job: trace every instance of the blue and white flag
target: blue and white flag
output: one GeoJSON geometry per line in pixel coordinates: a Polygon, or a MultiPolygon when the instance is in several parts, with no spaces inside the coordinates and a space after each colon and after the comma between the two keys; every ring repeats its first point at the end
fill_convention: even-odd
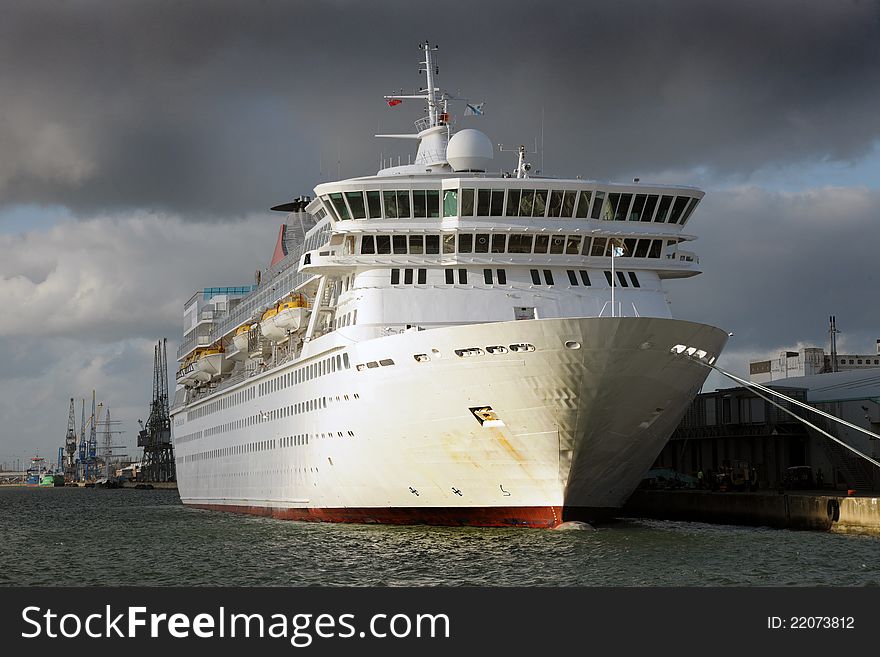
{"type": "Polygon", "coordinates": [[[616,257],[622,257],[624,254],[624,248],[621,246],[614,246],[613,249],[613,256],[616,257]]]}
{"type": "Polygon", "coordinates": [[[464,114],[466,116],[482,116],[484,103],[481,103],[477,105],[466,104],[466,108],[464,114]]]}

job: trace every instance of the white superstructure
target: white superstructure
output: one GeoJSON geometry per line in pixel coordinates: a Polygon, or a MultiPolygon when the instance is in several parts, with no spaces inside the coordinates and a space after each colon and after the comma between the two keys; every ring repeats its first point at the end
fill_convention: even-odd
{"type": "Polygon", "coordinates": [[[709,371],[692,359],[677,358],[673,346],[688,345],[716,358],[728,336],[718,328],[672,319],[663,286],[666,280],[699,274],[699,259],[685,244],[695,238],[683,231],[704,193],[693,188],[532,177],[522,147],[515,171],[499,172],[490,140],[477,130],[454,131],[449,108],[456,100],[434,88],[433,48],[422,46],[428,88],[419,94],[386,96],[390,104],[416,98],[428,106],[415,135],[385,135],[418,140],[414,163],[383,168],[377,175],[318,185],[315,196],[274,208],[290,211],[269,269],[254,287],[198,293],[187,305],[187,330],[179,354],[178,391],[172,413],[179,491],[184,504],[298,519],[451,524],[553,526],[567,519],[591,519],[620,507],[666,442],[709,371]]]}

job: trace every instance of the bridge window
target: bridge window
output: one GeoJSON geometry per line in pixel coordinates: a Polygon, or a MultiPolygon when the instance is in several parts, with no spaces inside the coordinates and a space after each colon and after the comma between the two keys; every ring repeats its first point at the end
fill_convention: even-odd
{"type": "Polygon", "coordinates": [[[690,203],[687,209],[681,218],[679,223],[683,225],[689,218],[693,212],[700,200],[701,199],[696,198],[692,198],[690,203]]]}
{"type": "Polygon", "coordinates": [[[520,201],[522,190],[516,189],[508,189],[506,216],[514,217],[518,215],[520,201]]]}
{"type": "Polygon", "coordinates": [[[662,249],[662,240],[652,240],[648,257],[653,258],[660,258],[662,249]]]}
{"type": "Polygon", "coordinates": [[[572,218],[577,192],[572,190],[566,190],[564,194],[561,215],[561,217],[568,218],[572,218]]]}
{"type": "Polygon", "coordinates": [[[419,255],[423,254],[424,250],[424,239],[422,235],[409,235],[409,253],[415,255],[419,255]]]}
{"type": "Polygon", "coordinates": [[[572,270],[567,270],[567,274],[571,285],[574,286],[578,286],[578,281],[575,272],[572,270]]]}
{"type": "Polygon", "coordinates": [[[628,238],[623,240],[624,246],[624,254],[630,257],[634,255],[637,240],[633,238],[628,238]]]}
{"type": "Polygon", "coordinates": [[[576,214],[576,218],[580,218],[584,219],[588,218],[588,214],[591,197],[591,191],[587,190],[585,191],[581,191],[578,200],[576,214]]]}
{"type": "Polygon", "coordinates": [[[580,270],[579,272],[581,279],[582,282],[584,286],[591,286],[591,282],[589,276],[588,271],[584,270],[580,270]]]}
{"type": "Polygon", "coordinates": [[[506,244],[506,234],[493,234],[491,240],[491,253],[504,253],[506,244]]]}
{"type": "Polygon", "coordinates": [[[458,275],[459,280],[459,284],[463,284],[461,285],[467,284],[467,270],[463,268],[458,270],[459,276],[458,275]]]}
{"type": "Polygon", "coordinates": [[[645,205],[640,217],[640,221],[647,222],[651,221],[655,209],[660,195],[652,194],[647,197],[645,205]]]}
{"type": "Polygon", "coordinates": [[[544,278],[547,285],[554,285],[554,281],[553,277],[552,272],[551,270],[543,270],[544,278]]]}
{"type": "Polygon", "coordinates": [[[393,253],[398,255],[403,254],[407,254],[407,240],[406,236],[400,235],[394,235],[392,238],[393,249],[393,253]]]}
{"type": "Polygon", "coordinates": [[[439,190],[427,190],[426,195],[428,218],[439,218],[440,214],[440,206],[439,208],[440,199],[439,190]]]}
{"type": "Polygon", "coordinates": [[[597,191],[595,197],[592,208],[591,218],[597,220],[601,218],[606,218],[602,215],[603,205],[606,203],[605,198],[605,193],[602,191],[597,191]]]}
{"type": "Polygon", "coordinates": [[[690,200],[690,197],[684,196],[678,196],[673,205],[673,209],[668,223],[677,224],[690,200]]]}
{"type": "Polygon", "coordinates": [[[672,203],[672,196],[665,195],[661,197],[656,215],[655,214],[654,222],[665,223],[669,214],[672,203]]]}
{"type": "Polygon", "coordinates": [[[540,285],[541,281],[540,276],[538,270],[534,269],[531,269],[530,271],[532,283],[535,285],[540,285]]]}
{"type": "Polygon", "coordinates": [[[493,283],[493,274],[491,269],[484,269],[484,282],[488,285],[492,285],[493,283]]]}
{"type": "Polygon", "coordinates": [[[535,217],[544,217],[545,215],[548,194],[548,190],[536,190],[532,216],[535,217]]]}
{"type": "Polygon", "coordinates": [[[377,254],[391,254],[391,241],[389,235],[376,235],[377,254]]]}
{"type": "Polygon", "coordinates": [[[412,194],[413,204],[413,216],[416,218],[427,218],[426,190],[413,190],[412,194]]]}
{"type": "Polygon", "coordinates": [[[628,272],[628,275],[632,283],[633,287],[639,288],[640,284],[635,272],[628,272]]]}
{"type": "Polygon", "coordinates": [[[489,234],[477,234],[476,239],[474,253],[489,253],[489,234]]]}
{"type": "Polygon", "coordinates": [[[457,202],[458,190],[444,190],[443,197],[443,217],[453,217],[458,215],[458,204],[457,202]]]}
{"type": "Polygon", "coordinates": [[[561,212],[563,192],[562,190],[553,190],[550,195],[548,207],[548,217],[559,217],[561,212]]]}
{"type": "Polygon", "coordinates": [[[413,282],[413,270],[408,268],[404,270],[404,284],[411,285],[413,282]]]}
{"type": "Polygon", "coordinates": [[[477,195],[477,216],[489,216],[491,196],[491,190],[483,189],[479,189],[477,195]]]}
{"type": "Polygon", "coordinates": [[[338,215],[341,220],[346,220],[350,219],[348,209],[344,201],[342,193],[330,193],[330,199],[338,215]]]}
{"type": "Polygon", "coordinates": [[[470,217],[474,215],[474,196],[475,190],[466,188],[461,190],[461,216],[466,217],[464,216],[470,217]]]}
{"type": "Polygon", "coordinates": [[[619,271],[616,271],[617,278],[619,282],[622,287],[629,287],[629,285],[625,277],[623,272],[619,271]]]}
{"type": "Polygon", "coordinates": [[[495,271],[497,275],[497,280],[500,285],[506,285],[507,281],[506,280],[506,271],[503,269],[499,269],[495,271]]]}
{"type": "Polygon", "coordinates": [[[566,255],[578,255],[580,251],[581,236],[573,236],[569,235],[567,238],[565,250],[566,255]]]}
{"type": "Polygon", "coordinates": [[[377,219],[382,218],[380,191],[367,191],[366,194],[369,217],[372,219],[377,219]]]}
{"type": "Polygon", "coordinates": [[[397,209],[396,192],[392,191],[384,191],[385,216],[388,218],[398,218],[397,209]]]}
{"type": "Polygon", "coordinates": [[[562,254],[564,249],[565,236],[559,235],[553,235],[550,241],[550,254],[562,254]]]}
{"type": "Polygon", "coordinates": [[[640,221],[646,203],[647,195],[645,194],[636,194],[632,207],[629,214],[628,221],[640,221]]]}
{"type": "Polygon", "coordinates": [[[425,254],[439,254],[439,235],[425,235],[425,254]]]}
{"type": "Polygon", "coordinates": [[[651,240],[643,239],[639,239],[638,243],[634,253],[634,257],[641,258],[647,257],[648,250],[651,244],[651,240]]]}
{"type": "Polygon", "coordinates": [[[445,269],[445,280],[446,284],[450,285],[454,284],[454,270],[452,269],[445,269]]]}
{"type": "Polygon", "coordinates": [[[370,235],[364,235],[361,239],[361,254],[375,254],[375,248],[374,237],[370,235]]]}
{"type": "Polygon", "coordinates": [[[345,196],[349,206],[350,206],[353,219],[362,219],[366,218],[366,209],[364,199],[363,192],[358,191],[356,192],[345,192],[345,196]]]}
{"type": "Polygon", "coordinates": [[[491,216],[503,216],[504,212],[504,190],[492,190],[491,203],[491,216]]]}
{"type": "Polygon", "coordinates": [[[400,270],[395,268],[396,269],[391,269],[390,281],[392,285],[397,285],[400,281],[400,270]]]}
{"type": "Polygon", "coordinates": [[[410,194],[408,190],[397,190],[397,218],[411,218],[410,203],[410,194]]]}
{"type": "Polygon", "coordinates": [[[549,246],[550,238],[548,234],[535,235],[534,253],[539,254],[543,254],[547,252],[549,246]]]}
{"type": "Polygon", "coordinates": [[[585,237],[583,241],[583,245],[581,253],[582,255],[589,256],[590,254],[592,238],[590,237],[585,237]]]}
{"type": "MultiPolygon", "coordinates": [[[[631,194],[620,194],[620,199],[615,211],[614,220],[619,221],[625,221],[628,217],[628,211],[632,201],[633,195],[631,194]]],[[[608,195],[613,198],[616,194],[612,194],[608,195]]]]}
{"type": "Polygon", "coordinates": [[[420,285],[426,285],[426,269],[420,268],[417,273],[417,283],[420,285]]]}
{"type": "Polygon", "coordinates": [[[459,253],[471,253],[473,248],[473,235],[471,234],[464,233],[459,235],[459,253]]]}

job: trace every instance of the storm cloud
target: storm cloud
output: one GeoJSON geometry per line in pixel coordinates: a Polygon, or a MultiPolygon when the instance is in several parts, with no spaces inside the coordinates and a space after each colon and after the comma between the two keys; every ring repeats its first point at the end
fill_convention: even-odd
{"type": "Polygon", "coordinates": [[[60,203],[82,214],[139,207],[203,218],[234,218],[309,190],[319,179],[375,171],[380,155],[409,154],[370,137],[376,129],[405,131],[421,110],[412,101],[390,111],[381,94],[418,85],[416,44],[426,38],[441,45],[439,85],[487,105],[481,125],[495,141],[511,145],[544,141],[542,163],[547,173],[604,179],[674,170],[708,169],[715,177],[743,177],[766,164],[795,162],[806,158],[849,160],[866,154],[880,133],[880,4],[875,2],[621,2],[547,3],[496,1],[475,3],[351,2],[52,2],[6,2],[0,36],[0,150],[0,203],[60,203]]]}

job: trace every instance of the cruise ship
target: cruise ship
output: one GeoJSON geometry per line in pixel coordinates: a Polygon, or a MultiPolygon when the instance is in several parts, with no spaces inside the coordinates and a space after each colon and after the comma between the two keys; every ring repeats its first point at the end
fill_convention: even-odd
{"type": "Polygon", "coordinates": [[[413,93],[384,96],[390,106],[415,103],[426,109],[412,133],[375,136],[416,141],[418,150],[408,163],[387,163],[374,175],[318,184],[313,193],[271,209],[287,213],[268,267],[251,286],[202,288],[186,304],[172,419],[177,478],[182,502],[193,507],[312,521],[492,526],[555,527],[568,520],[599,521],[620,509],[664,445],[707,375],[729,335],[716,327],[672,318],[664,286],[700,274],[699,258],[687,245],[696,238],[685,231],[704,195],[696,188],[544,177],[530,165],[525,147],[506,154],[478,129],[456,129],[457,116],[482,114],[481,107],[436,88],[436,47],[420,45],[424,87],[413,93]]]}

